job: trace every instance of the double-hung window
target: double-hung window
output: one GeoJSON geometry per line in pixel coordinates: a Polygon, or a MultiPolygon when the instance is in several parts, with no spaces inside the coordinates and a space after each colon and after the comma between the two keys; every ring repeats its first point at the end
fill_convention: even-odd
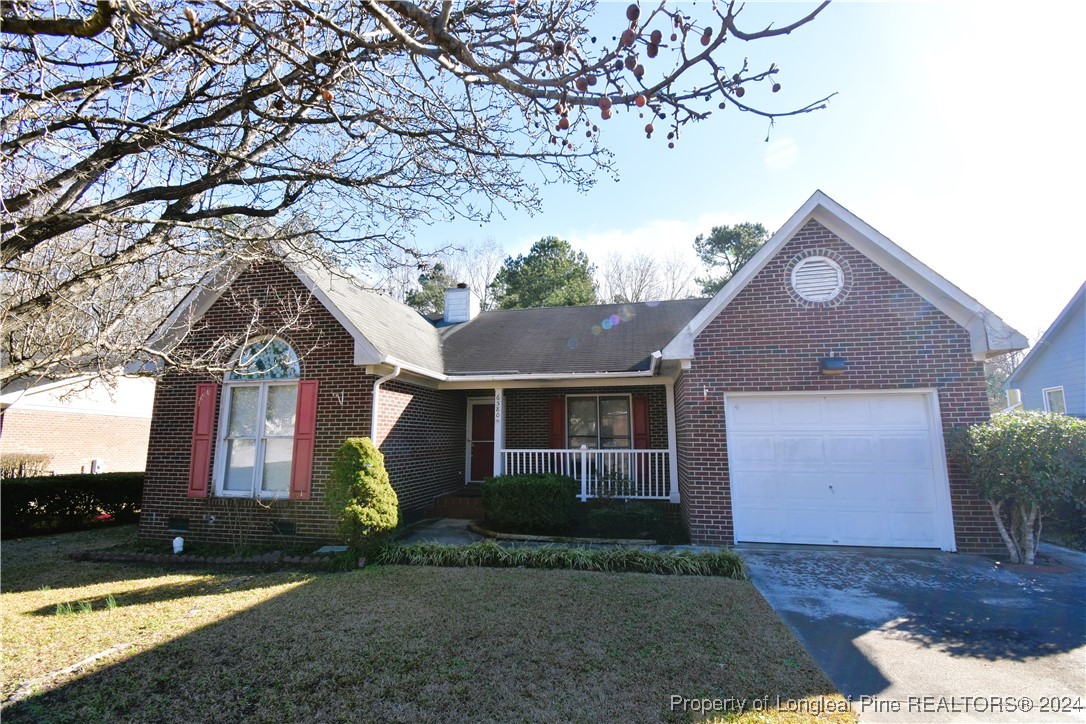
{"type": "Polygon", "coordinates": [[[263,338],[248,343],[241,351],[234,369],[225,376],[223,400],[223,412],[220,420],[218,468],[215,478],[218,493],[223,496],[246,497],[286,497],[290,489],[300,370],[298,357],[288,344],[277,338],[263,338]]]}
{"type": "Polygon", "coordinates": [[[569,448],[578,449],[583,445],[591,449],[603,449],[632,448],[631,400],[629,394],[615,396],[568,396],[567,401],[567,444],[569,448]]]}

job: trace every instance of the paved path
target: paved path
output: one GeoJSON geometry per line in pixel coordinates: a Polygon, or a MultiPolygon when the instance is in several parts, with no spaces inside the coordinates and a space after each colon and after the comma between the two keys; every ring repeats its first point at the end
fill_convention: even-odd
{"type": "Polygon", "coordinates": [[[857,702],[862,721],[1026,721],[1031,722],[1086,721],[1086,709],[1068,710],[1066,705],[1086,707],[1086,557],[1069,555],[1060,561],[1072,567],[1067,573],[1016,572],[998,568],[991,560],[977,556],[932,552],[796,547],[741,548],[756,586],[797,635],[841,691],[857,702]],[[1058,714],[1040,710],[1055,697],[1068,697],[1057,701],[1058,714]],[[1004,713],[990,711],[1002,705],[1004,713]]]}

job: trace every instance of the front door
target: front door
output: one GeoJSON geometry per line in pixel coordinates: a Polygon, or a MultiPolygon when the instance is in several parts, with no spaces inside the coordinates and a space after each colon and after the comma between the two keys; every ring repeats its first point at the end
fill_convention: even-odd
{"type": "Polygon", "coordinates": [[[494,402],[469,402],[470,417],[469,424],[469,441],[468,439],[470,482],[481,482],[486,478],[493,475],[494,449],[494,402]]]}

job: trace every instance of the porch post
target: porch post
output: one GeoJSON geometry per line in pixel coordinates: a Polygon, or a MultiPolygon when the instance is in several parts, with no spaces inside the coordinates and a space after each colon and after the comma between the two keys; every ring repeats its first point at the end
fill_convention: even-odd
{"type": "Polygon", "coordinates": [[[668,439],[669,461],[669,501],[676,504],[680,502],[680,496],[678,484],[677,439],[677,430],[675,408],[674,380],[668,380],[665,384],[668,439]]]}
{"type": "Polygon", "coordinates": [[[588,498],[588,480],[589,472],[587,451],[588,451],[587,445],[583,444],[580,447],[580,476],[581,492],[579,498],[581,502],[586,502],[588,498]]]}
{"type": "Polygon", "coordinates": [[[494,387],[494,435],[493,470],[495,476],[504,475],[504,456],[502,452],[505,445],[504,414],[504,390],[500,387],[494,387]]]}

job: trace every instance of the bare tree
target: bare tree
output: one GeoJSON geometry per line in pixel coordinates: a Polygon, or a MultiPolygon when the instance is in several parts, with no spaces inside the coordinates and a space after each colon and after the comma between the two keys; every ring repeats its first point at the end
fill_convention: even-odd
{"type": "Polygon", "coordinates": [[[609,303],[626,303],[663,299],[659,265],[655,258],[645,253],[639,253],[628,256],[618,253],[612,253],[607,258],[600,275],[600,296],[603,301],[609,303]]]}
{"type": "Polygon", "coordinates": [[[696,271],[695,267],[690,261],[679,249],[672,247],[660,262],[660,280],[663,299],[685,299],[697,296],[693,287],[696,271]]]}
{"type": "Polygon", "coordinates": [[[306,239],[305,252],[362,268],[399,250],[410,257],[417,254],[405,241],[412,225],[458,218],[486,220],[500,205],[530,211],[538,209],[538,189],[526,180],[524,169],[536,167],[545,179],[588,187],[598,173],[610,171],[610,157],[600,144],[601,124],[614,115],[643,115],[669,129],[674,144],[686,123],[704,119],[721,104],[770,118],[824,108],[826,98],[780,114],[762,110],[750,97],[780,89],[776,65],[752,69],[735,43],[789,34],[813,20],[828,2],[793,22],[749,32],[741,29],[741,6],[731,3],[672,8],[663,3],[643,12],[633,4],[615,26],[615,40],[593,37],[586,24],[596,8],[592,0],[492,3],[265,0],[155,0],[99,0],[94,6],[57,0],[1,1],[4,82],[0,92],[0,181],[2,188],[0,271],[11,288],[0,324],[4,347],[0,381],[29,374],[56,375],[86,357],[125,358],[154,308],[145,298],[177,296],[200,265],[214,266],[268,248],[241,234],[217,234],[225,218],[276,219],[273,228],[306,239]],[[72,333],[41,335],[41,319],[58,319],[105,288],[111,304],[99,303],[87,335],[65,322],[72,333]],[[137,298],[122,287],[131,278],[142,280],[137,298]],[[69,270],[56,276],[41,273],[46,262],[69,270]]]}
{"type": "Polygon", "coordinates": [[[480,242],[474,242],[447,251],[442,254],[446,268],[451,276],[459,282],[464,282],[480,298],[482,310],[490,310],[494,305],[490,284],[502,266],[507,254],[500,244],[492,237],[480,242]]]}

